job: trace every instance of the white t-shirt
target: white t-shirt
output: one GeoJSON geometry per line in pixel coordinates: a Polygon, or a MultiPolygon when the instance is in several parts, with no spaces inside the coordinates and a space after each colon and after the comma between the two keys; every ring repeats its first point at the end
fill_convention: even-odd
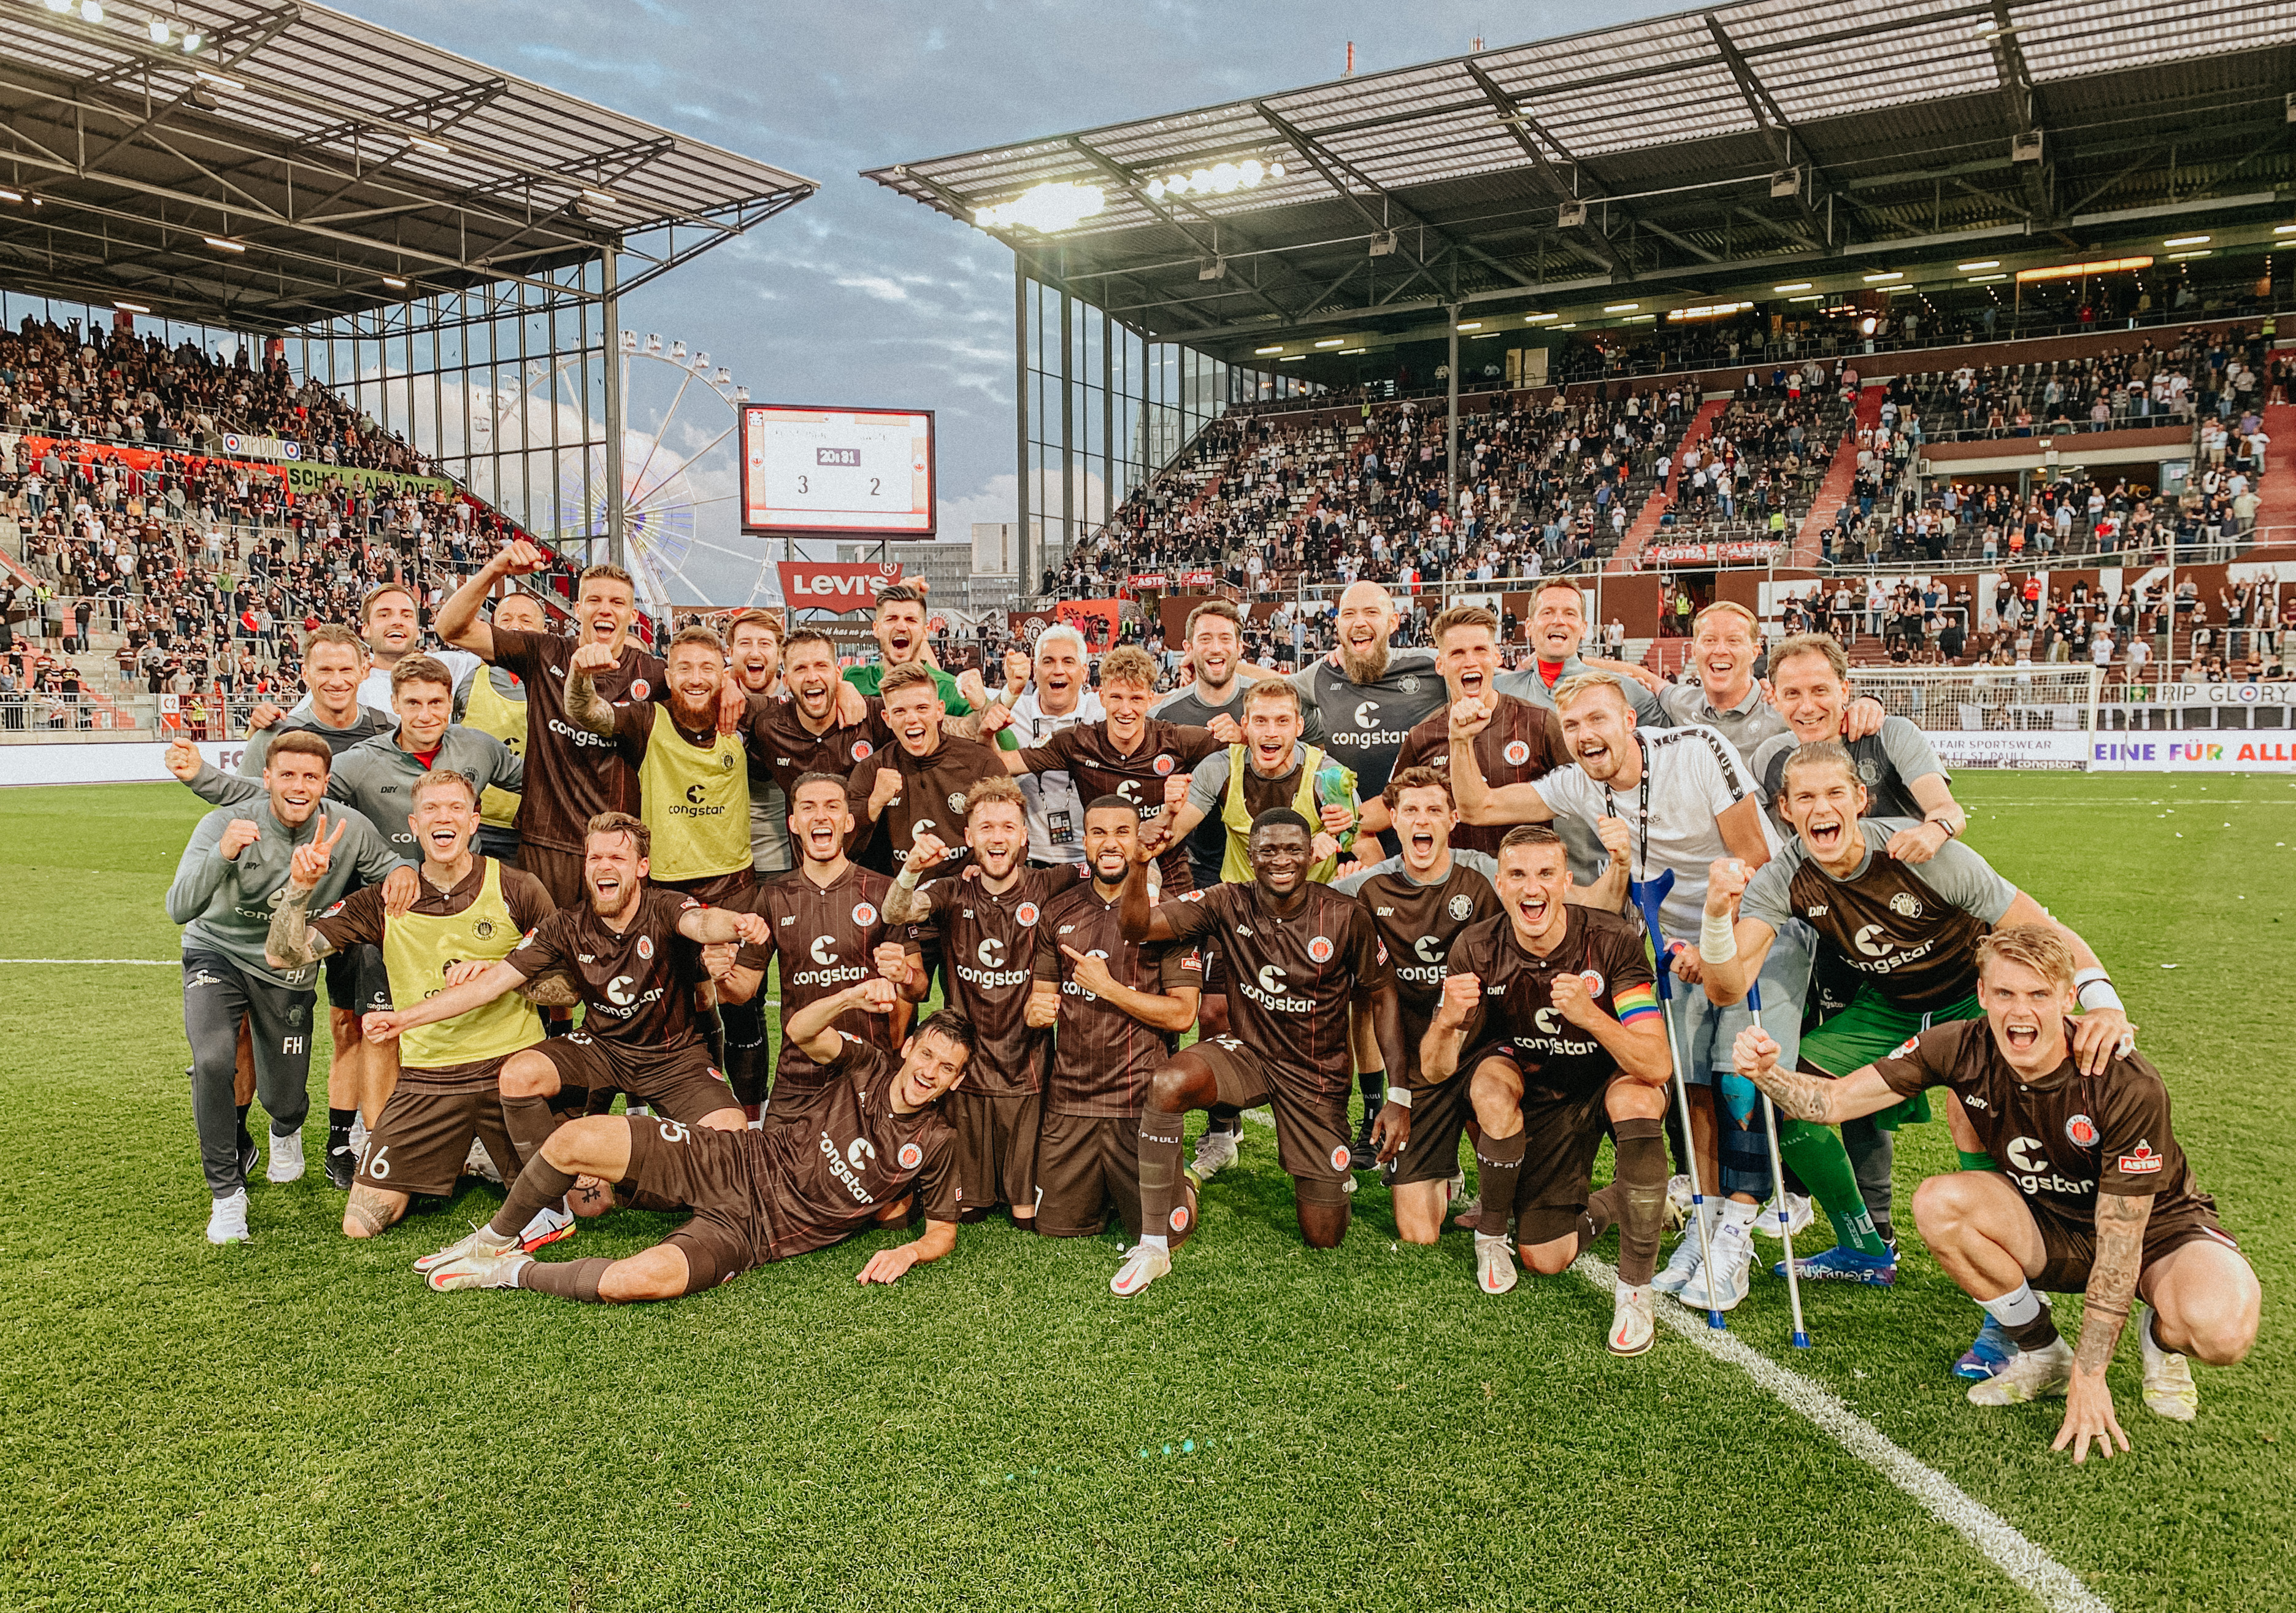
{"type": "MultiPolygon", "coordinates": [[[[1732,853],[1718,827],[1718,815],[1755,791],[1753,782],[1728,741],[1710,727],[1691,726],[1655,730],[1638,729],[1649,786],[1648,822],[1643,818],[1641,785],[1616,789],[1595,782],[1575,763],[1537,780],[1535,787],[1552,811],[1592,824],[1603,816],[1617,816],[1628,824],[1636,851],[1630,878],[1648,878],[1671,869],[1676,882],[1661,906],[1661,921],[1669,939],[1693,940],[1698,934],[1710,863],[1732,853]]],[[[1775,855],[1779,843],[1766,816],[1754,814],[1768,852],[1775,855]]]]}
{"type": "MultiPolygon", "coordinates": [[[[1030,860],[1034,861],[1072,864],[1083,862],[1084,804],[1072,775],[1064,769],[1021,775],[1015,779],[1027,801],[1030,860]]],[[[1071,712],[1057,716],[1043,712],[1037,690],[1033,685],[1012,705],[1012,730],[1024,749],[1046,745],[1053,735],[1082,723],[1105,720],[1106,712],[1095,691],[1082,689],[1071,712]]]]}

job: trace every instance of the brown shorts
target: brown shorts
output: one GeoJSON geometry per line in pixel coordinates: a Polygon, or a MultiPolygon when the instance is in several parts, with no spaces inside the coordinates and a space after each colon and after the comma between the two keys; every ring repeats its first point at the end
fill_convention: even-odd
{"type": "Polygon", "coordinates": [[[532,875],[541,883],[557,908],[579,908],[588,901],[584,878],[584,855],[581,852],[546,847],[525,840],[519,850],[521,870],[532,875]]]}
{"type": "Polygon", "coordinates": [[[653,1203],[672,1202],[693,1209],[694,1217],[662,1241],[680,1248],[689,1265],[686,1295],[718,1285],[772,1258],[770,1230],[759,1189],[760,1177],[768,1165],[761,1135],[749,1131],[720,1132],[657,1118],[630,1119],[630,1162],[619,1189],[653,1203]]]}
{"type": "Polygon", "coordinates": [[[1052,1237],[1090,1237],[1106,1230],[1108,1208],[1112,1204],[1128,1238],[1137,1240],[1142,1228],[1138,1176],[1139,1126],[1136,1117],[1046,1115],[1042,1121],[1037,1156],[1037,1232],[1052,1237]]]}
{"type": "MultiPolygon", "coordinates": [[[[1609,1127],[1605,1107],[1607,1087],[1596,1089],[1591,1095],[1567,1095],[1544,1090],[1527,1082],[1520,1107],[1525,1121],[1525,1155],[1514,1205],[1518,1243],[1526,1246],[1551,1241],[1574,1230],[1585,1209],[1594,1163],[1609,1127]]],[[[1514,1065],[1505,1052],[1486,1052],[1464,1067],[1470,1071],[1489,1059],[1514,1065]]]]}
{"type": "Polygon", "coordinates": [[[649,879],[648,883],[660,888],[689,895],[709,906],[722,906],[732,897],[752,889],[755,884],[754,868],[745,867],[722,875],[705,876],[688,880],[658,880],[649,879]]]}
{"type": "Polygon", "coordinates": [[[1269,1068],[1236,1037],[1220,1036],[1200,1040],[1184,1051],[1201,1057],[1217,1076],[1218,1102],[1246,1109],[1267,1102],[1275,1117],[1281,1168],[1294,1180],[1296,1196],[1301,1202],[1345,1203],[1351,1166],[1346,1093],[1309,1097],[1276,1080],[1269,1068]]]}
{"type": "Polygon", "coordinates": [[[1409,1139],[1396,1158],[1391,1186],[1448,1180],[1461,1174],[1460,1145],[1473,1115],[1471,1096],[1472,1066],[1463,1066],[1450,1079],[1433,1086],[1418,1088],[1414,1096],[1409,1139]]]}
{"type": "Polygon", "coordinates": [[[506,1131],[498,1090],[494,1088],[458,1091],[414,1090],[404,1079],[386,1102],[370,1137],[356,1180],[359,1186],[412,1195],[447,1196],[454,1191],[474,1137],[480,1140],[505,1182],[516,1179],[519,1158],[506,1131]]]}
{"type": "MultiPolygon", "coordinates": [[[[2086,1290],[2095,1251],[2094,1226],[2075,1226],[2049,1213],[2033,1214],[2044,1244],[2044,1268],[2030,1286],[2046,1292],[2075,1293],[2086,1290]]],[[[2180,1206],[2167,1215],[2152,1217],[2145,1229],[2140,1271],[2184,1245],[2206,1238],[2238,1253],[2238,1246],[2221,1228],[2215,1216],[2213,1198],[2200,1194],[2193,1204],[2180,1206]]]]}
{"type": "Polygon", "coordinates": [[[674,1121],[695,1123],[717,1110],[737,1107],[725,1075],[711,1064],[707,1046],[697,1042],[680,1049],[633,1055],[611,1049],[581,1031],[543,1041],[534,1049],[551,1060],[563,1086],[589,1090],[589,1113],[605,1113],[616,1090],[625,1093],[631,1106],[644,1104],[674,1121]]]}
{"type": "Polygon", "coordinates": [[[1043,1103],[1041,1094],[991,1095],[958,1090],[948,1093],[941,1101],[942,1115],[955,1132],[957,1170],[963,1201],[968,1211],[982,1214],[1000,1202],[1013,1207],[1034,1209],[1037,1197],[1038,1133],[1043,1103]]]}

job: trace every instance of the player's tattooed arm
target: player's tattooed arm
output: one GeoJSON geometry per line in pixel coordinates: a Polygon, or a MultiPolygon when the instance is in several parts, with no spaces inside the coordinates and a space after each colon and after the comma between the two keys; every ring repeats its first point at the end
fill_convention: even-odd
{"type": "Polygon", "coordinates": [[[2151,1195],[2131,1196],[2098,1194],[2095,1211],[2095,1251],[2085,1296],[2083,1320],[2064,1420],[2052,1444],[2053,1451],[2071,1447],[2076,1465],[2084,1462],[2092,1441],[2105,1458],[2128,1448],[2128,1440],[2117,1420],[2106,1376],[2133,1303],[2142,1261],[2144,1237],[2155,1198],[2151,1195]]]}
{"type": "Polygon", "coordinates": [[[1873,1066],[1867,1066],[1840,1080],[1781,1069],[1777,1062],[1781,1049],[1775,1040],[1758,1026],[1740,1032],[1733,1049],[1734,1070],[1769,1097],[1782,1115],[1835,1126],[1848,1120],[1873,1114],[1900,1101],[1900,1096],[1889,1086],[1873,1066]]]}
{"type": "Polygon", "coordinates": [[[274,910],[266,943],[266,960],[283,969],[300,969],[329,955],[336,950],[324,934],[308,926],[308,905],[314,892],[308,889],[298,889],[291,882],[282,893],[279,904],[274,910]]]}
{"type": "Polygon", "coordinates": [[[571,1007],[583,1000],[578,988],[564,972],[552,972],[533,977],[518,989],[519,994],[537,1007],[571,1007]]]}
{"type": "Polygon", "coordinates": [[[887,926],[922,922],[930,916],[931,901],[919,886],[920,876],[950,860],[950,847],[930,831],[918,835],[884,903],[883,915],[887,926]]]}
{"type": "Polygon", "coordinates": [[[564,702],[569,720],[588,732],[610,738],[615,735],[615,718],[612,705],[598,695],[585,656],[596,646],[585,646],[571,657],[566,675],[564,702]]]}

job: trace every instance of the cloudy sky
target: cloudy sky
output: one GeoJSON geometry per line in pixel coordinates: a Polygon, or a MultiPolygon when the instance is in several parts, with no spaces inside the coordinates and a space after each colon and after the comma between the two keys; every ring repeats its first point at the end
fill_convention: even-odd
{"type": "Polygon", "coordinates": [[[739,242],[718,249],[625,303],[624,324],[705,348],[760,400],[931,407],[939,413],[942,535],[963,537],[970,522],[1013,518],[1011,254],[991,239],[858,177],[859,169],[1280,90],[1339,76],[1352,38],[1359,70],[1396,67],[1464,52],[1478,35],[1494,47],[1678,9],[1677,4],[1613,0],[1497,5],[1456,0],[1185,3],[1152,0],[1119,6],[1060,0],[947,0],[932,4],[869,0],[762,6],[654,0],[336,0],[381,25],[819,181],[820,193],[739,242]]]}

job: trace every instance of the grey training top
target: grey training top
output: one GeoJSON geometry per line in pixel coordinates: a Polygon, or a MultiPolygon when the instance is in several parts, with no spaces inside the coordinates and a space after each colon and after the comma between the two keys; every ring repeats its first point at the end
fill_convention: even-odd
{"type": "Polygon", "coordinates": [[[394,735],[398,725],[397,717],[386,711],[362,705],[353,724],[339,729],[322,723],[308,711],[290,715],[270,728],[250,734],[239,771],[243,778],[255,778],[261,774],[269,745],[279,735],[292,731],[309,731],[325,741],[335,756],[379,735],[394,735]]]}
{"type": "MultiPolygon", "coordinates": [[[[1398,855],[1367,867],[1359,872],[1332,882],[1331,888],[1342,894],[1353,896],[1371,879],[1386,874],[1400,872],[1415,885],[1441,884],[1442,881],[1420,881],[1398,855]]],[[[1454,865],[1479,872],[1494,884],[1498,871],[1495,857],[1488,853],[1472,850],[1455,848],[1449,852],[1454,865]]]]}
{"type": "MultiPolygon", "coordinates": [[[[1920,802],[1911,794],[1910,783],[1924,777],[1947,775],[1930,741],[1913,721],[1902,716],[1886,715],[1877,734],[1857,740],[1842,742],[1853,759],[1868,795],[1866,815],[1874,818],[1925,816],[1920,802]]],[[[1750,769],[1773,824],[1792,839],[1792,835],[1776,806],[1783,786],[1784,763],[1800,744],[1790,731],[1761,741],[1750,759],[1750,769]]]]}
{"type": "MultiPolygon", "coordinates": [[[[1512,695],[1547,710],[1555,710],[1552,691],[1538,673],[1535,659],[1515,671],[1501,673],[1491,680],[1492,687],[1501,693],[1512,695]]],[[[1658,696],[1634,679],[1620,676],[1620,681],[1636,715],[1637,725],[1644,728],[1666,728],[1677,726],[1660,704],[1658,696]]],[[[1556,683],[1595,671],[1574,654],[1562,663],[1556,683]]]]}
{"type": "MultiPolygon", "coordinates": [[[[254,976],[289,989],[309,989],[316,977],[317,964],[283,972],[266,963],[265,948],[274,911],[288,883],[293,850],[315,839],[321,812],[291,831],[278,820],[266,800],[250,806],[226,806],[210,812],[196,826],[165,900],[169,919],[184,926],[184,950],[215,951],[254,976]],[[231,860],[219,854],[219,843],[229,822],[245,817],[259,825],[260,835],[231,860]]],[[[347,825],[309,903],[312,912],[321,911],[354,888],[379,882],[399,865],[399,860],[372,824],[353,808],[323,806],[330,835],[338,821],[347,825]]]]}
{"type": "Polygon", "coordinates": [[[1676,726],[1708,726],[1721,734],[1748,763],[1759,745],[1776,735],[1791,733],[1784,720],[1762,696],[1759,684],[1751,684],[1746,696],[1734,707],[1720,708],[1711,703],[1702,685],[1677,683],[1657,692],[1656,699],[1676,726]]]}
{"type": "MultiPolygon", "coordinates": [[[[1813,862],[1799,835],[1790,835],[1780,851],[1752,876],[1741,901],[1740,916],[1759,920],[1778,934],[1794,917],[1790,885],[1796,871],[1807,862],[1834,885],[1850,884],[1867,871],[1875,857],[1887,857],[1886,845],[1891,835],[1919,820],[1866,818],[1858,822],[1867,850],[1849,880],[1840,879],[1813,862]]],[[[1947,901],[1990,926],[1998,924],[2016,898],[2018,890],[1994,870],[1983,857],[1956,840],[1948,840],[1931,861],[1900,865],[1947,901]]]]}
{"type": "MultiPolygon", "coordinates": [[[[327,797],[347,803],[383,833],[396,855],[410,864],[423,860],[408,822],[414,788],[432,769],[460,772],[471,778],[481,795],[490,786],[519,793],[523,784],[522,760],[502,741],[476,729],[451,724],[445,731],[430,769],[398,745],[395,731],[368,739],[337,755],[330,773],[327,797]]],[[[266,794],[258,780],[224,774],[205,764],[188,786],[202,799],[224,806],[257,798],[266,794]]]]}

